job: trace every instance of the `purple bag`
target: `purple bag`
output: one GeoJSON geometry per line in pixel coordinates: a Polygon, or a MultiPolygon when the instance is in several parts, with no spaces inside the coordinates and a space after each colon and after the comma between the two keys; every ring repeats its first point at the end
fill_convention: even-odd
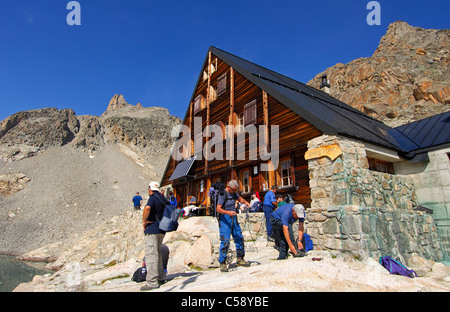
{"type": "Polygon", "coordinates": [[[385,257],[380,257],[379,260],[380,264],[384,267],[392,274],[400,275],[405,276],[412,278],[415,276],[417,277],[417,276],[416,272],[411,269],[409,269],[400,262],[401,261],[395,260],[389,256],[383,256],[385,257]]]}

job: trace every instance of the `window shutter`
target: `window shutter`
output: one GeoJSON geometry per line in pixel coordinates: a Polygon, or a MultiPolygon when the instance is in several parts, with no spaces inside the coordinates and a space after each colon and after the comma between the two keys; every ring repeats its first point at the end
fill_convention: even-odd
{"type": "Polygon", "coordinates": [[[195,98],[194,105],[193,113],[195,114],[200,111],[202,107],[201,108],[202,102],[201,104],[203,96],[201,94],[199,95],[195,98]]]}
{"type": "Polygon", "coordinates": [[[220,96],[226,92],[227,90],[227,73],[226,73],[222,75],[218,78],[217,91],[217,95],[220,96]]]}
{"type": "Polygon", "coordinates": [[[249,103],[244,106],[244,126],[255,124],[257,120],[257,104],[256,100],[253,100],[253,101],[249,103]]]}

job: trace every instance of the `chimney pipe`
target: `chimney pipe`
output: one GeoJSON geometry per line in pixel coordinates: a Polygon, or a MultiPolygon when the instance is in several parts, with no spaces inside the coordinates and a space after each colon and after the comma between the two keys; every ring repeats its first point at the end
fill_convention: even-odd
{"type": "Polygon", "coordinates": [[[322,76],[322,82],[320,86],[320,89],[328,94],[330,94],[330,88],[329,79],[328,81],[327,76],[325,72],[322,76]]]}

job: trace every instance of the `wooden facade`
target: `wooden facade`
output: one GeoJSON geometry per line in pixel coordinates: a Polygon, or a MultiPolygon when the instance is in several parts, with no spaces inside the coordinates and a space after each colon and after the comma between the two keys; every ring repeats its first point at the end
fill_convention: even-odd
{"type": "MultiPolygon", "coordinates": [[[[209,125],[216,125],[223,129],[223,160],[205,160],[196,160],[187,176],[170,181],[171,176],[179,162],[171,157],[169,161],[161,182],[162,187],[171,185],[181,208],[187,202],[188,194],[192,193],[197,199],[198,204],[205,202],[209,206],[208,191],[212,183],[219,181],[223,183],[235,178],[239,181],[241,195],[249,201],[251,192],[259,191],[262,199],[271,186],[277,184],[280,194],[291,194],[296,202],[310,207],[311,200],[310,196],[308,162],[304,158],[308,141],[324,133],[246,78],[234,68],[209,51],[183,123],[192,130],[189,144],[193,147],[189,157],[195,154],[195,133],[194,125],[195,117],[201,117],[203,131],[209,125]],[[258,151],[256,157],[250,157],[250,151],[249,140],[258,140],[247,133],[245,141],[245,160],[237,160],[238,143],[236,139],[237,133],[226,133],[226,125],[232,125],[241,129],[246,126],[253,125],[258,129],[259,125],[271,126],[275,125],[279,127],[279,165],[276,170],[268,171],[261,171],[259,166],[263,163],[270,165],[271,161],[264,161],[258,151]],[[233,142],[234,159],[230,159],[226,147],[227,142],[233,142]],[[235,139],[231,140],[233,135],[235,139]]],[[[270,147],[273,143],[269,132],[264,135],[264,142],[270,147]]],[[[201,140],[197,137],[197,142],[202,142],[203,148],[211,138],[203,136],[201,140]]],[[[187,152],[181,148],[179,152],[187,152]]]]}

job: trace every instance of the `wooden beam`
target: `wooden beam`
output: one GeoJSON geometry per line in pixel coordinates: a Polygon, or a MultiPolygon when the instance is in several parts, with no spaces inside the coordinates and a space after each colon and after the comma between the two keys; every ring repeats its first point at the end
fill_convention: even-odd
{"type": "Polygon", "coordinates": [[[210,214],[210,212],[208,208],[209,207],[211,206],[211,203],[209,195],[209,190],[211,187],[211,178],[209,175],[206,180],[206,207],[207,207],[206,211],[206,215],[209,216],[210,214]]]}
{"type": "MultiPolygon", "coordinates": [[[[230,112],[228,125],[233,126],[234,126],[233,120],[234,108],[234,93],[235,89],[234,80],[234,70],[231,66],[230,69],[230,112]]],[[[234,140],[231,141],[233,141],[233,145],[230,154],[226,156],[229,157],[229,165],[232,169],[234,162],[232,159],[234,155],[234,140]]],[[[232,137],[234,132],[229,130],[228,135],[228,139],[233,139],[232,137]]]]}
{"type": "MultiPolygon", "coordinates": [[[[262,92],[263,96],[263,109],[264,125],[267,127],[269,127],[269,121],[268,96],[266,91],[265,93],[264,89],[262,92]]],[[[269,147],[269,131],[266,131],[265,133],[264,140],[265,146],[269,147]]]]}
{"type": "MultiPolygon", "coordinates": [[[[210,118],[210,102],[211,96],[210,92],[211,80],[211,69],[212,55],[210,51],[208,54],[208,67],[207,94],[206,98],[207,118],[206,129],[209,130],[210,118]]],[[[209,158],[208,152],[209,148],[206,148],[205,151],[204,159],[205,163],[204,174],[207,175],[208,173],[208,156],[209,158]]],[[[206,146],[208,146],[209,138],[207,135],[206,140],[206,146]]]]}

